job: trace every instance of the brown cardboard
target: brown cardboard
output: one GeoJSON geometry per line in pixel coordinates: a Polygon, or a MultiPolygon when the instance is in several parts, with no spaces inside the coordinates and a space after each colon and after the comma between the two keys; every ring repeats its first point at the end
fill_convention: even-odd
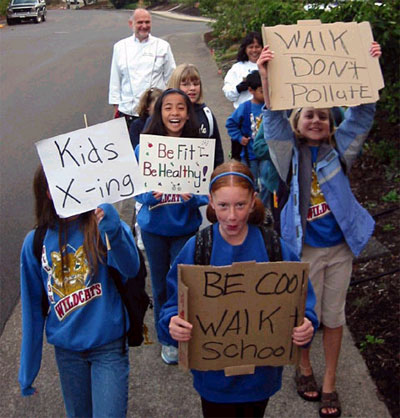
{"type": "Polygon", "coordinates": [[[378,59],[370,57],[369,50],[373,37],[369,22],[358,23],[352,22],[347,23],[339,22],[328,24],[321,24],[319,20],[313,21],[298,21],[298,25],[279,25],[272,27],[263,26],[262,31],[264,44],[268,44],[275,53],[275,57],[269,64],[269,81],[271,110],[291,109],[302,107],[315,107],[323,108],[335,106],[354,106],[359,104],[376,102],[379,98],[378,90],[384,87],[384,83],[378,59]]]}
{"type": "Polygon", "coordinates": [[[179,343],[179,365],[185,369],[208,370],[225,370],[227,375],[252,373],[255,366],[268,365],[277,366],[297,363],[300,349],[293,344],[291,336],[293,327],[301,325],[304,315],[309,267],[308,263],[288,262],[263,263],[249,262],[242,262],[224,267],[183,265],[178,265],[178,310],[181,316],[193,324],[192,337],[189,343],[179,343]]]}

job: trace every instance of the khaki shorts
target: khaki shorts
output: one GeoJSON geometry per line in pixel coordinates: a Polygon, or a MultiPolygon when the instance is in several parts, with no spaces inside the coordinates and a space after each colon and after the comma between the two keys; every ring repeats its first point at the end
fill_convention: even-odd
{"type": "Polygon", "coordinates": [[[315,310],[318,316],[320,323],[330,328],[336,328],[345,324],[345,306],[347,290],[349,285],[352,271],[353,254],[346,243],[342,243],[333,247],[321,248],[314,247],[304,244],[302,256],[302,261],[310,263],[310,277],[316,296],[316,303],[315,310]]]}

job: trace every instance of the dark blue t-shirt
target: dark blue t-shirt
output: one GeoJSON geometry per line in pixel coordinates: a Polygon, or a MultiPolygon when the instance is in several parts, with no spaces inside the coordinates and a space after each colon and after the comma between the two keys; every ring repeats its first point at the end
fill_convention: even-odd
{"type": "Polygon", "coordinates": [[[344,241],[344,237],[336,220],[327,203],[318,183],[315,167],[319,147],[315,146],[310,146],[313,167],[312,170],[311,196],[309,209],[308,211],[306,228],[305,243],[314,247],[330,247],[339,244],[344,241]]]}

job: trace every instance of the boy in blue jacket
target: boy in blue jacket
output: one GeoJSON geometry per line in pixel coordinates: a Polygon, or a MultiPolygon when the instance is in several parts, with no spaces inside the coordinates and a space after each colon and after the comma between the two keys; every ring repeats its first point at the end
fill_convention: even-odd
{"type": "Polygon", "coordinates": [[[242,145],[241,162],[249,166],[255,179],[256,184],[258,184],[259,173],[260,167],[260,163],[253,151],[253,142],[262,121],[262,108],[264,104],[264,100],[259,72],[255,70],[246,77],[246,82],[248,86],[248,90],[253,96],[253,98],[241,104],[231,115],[226,122],[226,127],[232,141],[237,141],[242,145]]]}

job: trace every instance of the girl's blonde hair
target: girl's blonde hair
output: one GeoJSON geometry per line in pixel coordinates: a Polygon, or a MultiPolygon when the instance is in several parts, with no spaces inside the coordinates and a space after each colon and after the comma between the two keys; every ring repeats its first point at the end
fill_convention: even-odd
{"type": "MultiPolygon", "coordinates": [[[[298,123],[300,115],[303,109],[304,108],[299,108],[297,109],[293,109],[289,119],[292,129],[295,134],[296,138],[301,142],[306,142],[306,138],[302,137],[298,129],[298,123]]],[[[326,141],[327,142],[331,145],[334,146],[336,145],[334,136],[335,130],[335,123],[333,115],[331,109],[327,109],[329,114],[329,131],[330,129],[329,135],[326,141]]]]}
{"type": "MultiPolygon", "coordinates": [[[[223,187],[241,187],[252,193],[254,192],[254,177],[248,166],[240,162],[232,160],[232,161],[224,163],[216,167],[211,176],[210,181],[212,183],[210,189],[210,194],[223,187]],[[228,175],[222,176],[212,182],[214,178],[224,173],[233,173],[238,173],[238,175],[228,175]],[[251,179],[252,183],[247,180],[246,177],[251,179]],[[240,176],[241,173],[245,176],[240,176]]],[[[254,207],[249,216],[248,223],[256,225],[263,225],[265,214],[265,209],[263,204],[260,199],[256,196],[254,207]]],[[[208,220],[212,223],[218,222],[215,211],[210,204],[208,204],[206,214],[208,220]]]]}
{"type": "Polygon", "coordinates": [[[162,90],[158,88],[150,88],[146,90],[145,91],[141,97],[137,107],[137,112],[140,118],[145,119],[149,116],[149,108],[153,102],[155,102],[160,95],[162,94],[162,90]]]}
{"type": "Polygon", "coordinates": [[[177,66],[173,72],[169,80],[168,84],[168,88],[180,89],[180,84],[189,81],[200,81],[200,94],[197,103],[203,103],[203,91],[202,84],[199,71],[193,64],[184,63],[177,66]]]}

